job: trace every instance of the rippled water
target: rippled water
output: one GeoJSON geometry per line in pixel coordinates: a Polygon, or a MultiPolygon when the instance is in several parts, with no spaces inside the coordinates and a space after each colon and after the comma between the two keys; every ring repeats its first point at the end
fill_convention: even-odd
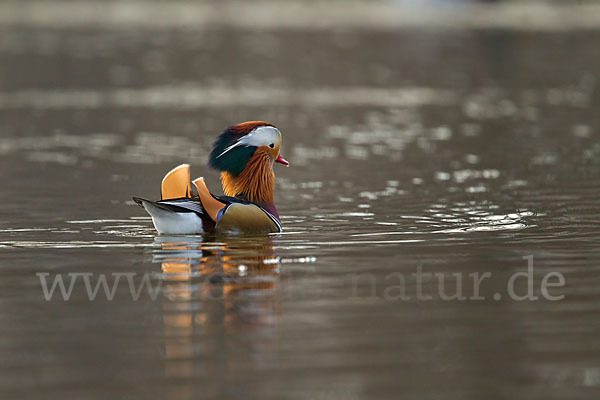
{"type": "MultiPolygon", "coordinates": [[[[277,398],[309,399],[416,398],[596,398],[600,384],[599,312],[599,165],[598,31],[589,27],[596,15],[592,6],[585,26],[576,26],[571,9],[563,25],[548,23],[547,14],[526,12],[533,24],[525,28],[489,11],[475,13],[477,22],[453,22],[436,13],[413,21],[387,19],[382,27],[349,15],[328,26],[310,24],[311,9],[304,9],[296,25],[263,22],[254,28],[228,14],[224,28],[191,14],[179,28],[176,9],[154,4],[142,13],[133,2],[121,2],[136,9],[113,20],[94,16],[93,2],[78,5],[69,20],[40,2],[38,15],[12,14],[19,2],[8,2],[0,19],[0,309],[3,398],[277,398]],[[156,236],[150,218],[130,200],[131,196],[157,197],[163,174],[184,161],[217,192],[219,176],[205,166],[212,139],[228,124],[262,118],[276,124],[284,134],[283,153],[293,166],[277,169],[276,202],[285,228],[281,235],[236,237],[156,236]],[[507,284],[515,272],[525,272],[533,255],[535,301],[509,299],[507,284]],[[543,298],[539,285],[547,273],[561,273],[566,285],[549,289],[552,295],[565,295],[559,302],[543,298]],[[67,290],[74,277],[70,300],[63,301],[59,286],[50,301],[45,301],[42,280],[50,286],[56,276],[63,277],[67,290]],[[92,302],[85,288],[105,278],[113,291],[110,301],[100,285],[92,302]],[[437,277],[418,283],[417,271],[445,275],[448,284],[440,292],[437,277]],[[475,293],[470,274],[491,274],[475,293]],[[443,297],[456,292],[457,281],[462,282],[463,300],[443,297]],[[167,13],[160,24],[151,17],[162,10],[167,13]]],[[[515,292],[526,293],[528,284],[518,279],[515,292]]],[[[262,9],[286,14],[267,1],[262,9]]]]}

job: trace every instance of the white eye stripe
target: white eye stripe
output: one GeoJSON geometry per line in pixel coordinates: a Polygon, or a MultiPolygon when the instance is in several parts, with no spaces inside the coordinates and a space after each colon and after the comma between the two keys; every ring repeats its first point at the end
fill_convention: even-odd
{"type": "Polygon", "coordinates": [[[281,140],[281,135],[280,131],[276,128],[271,126],[262,126],[257,128],[256,128],[248,134],[244,136],[236,142],[225,149],[217,158],[223,155],[232,149],[239,146],[253,146],[258,147],[263,146],[267,146],[273,143],[279,143],[281,140]]]}

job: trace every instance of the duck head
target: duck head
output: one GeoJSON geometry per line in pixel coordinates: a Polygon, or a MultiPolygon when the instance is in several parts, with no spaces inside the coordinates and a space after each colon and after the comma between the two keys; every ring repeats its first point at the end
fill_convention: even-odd
{"type": "Polygon", "coordinates": [[[290,164],[280,155],[280,149],[282,138],[280,131],[272,124],[262,121],[250,121],[228,127],[222,132],[214,143],[209,158],[209,166],[221,172],[221,180],[224,192],[227,196],[240,197],[252,202],[260,204],[273,204],[274,177],[273,166],[275,162],[288,166],[290,164]]]}

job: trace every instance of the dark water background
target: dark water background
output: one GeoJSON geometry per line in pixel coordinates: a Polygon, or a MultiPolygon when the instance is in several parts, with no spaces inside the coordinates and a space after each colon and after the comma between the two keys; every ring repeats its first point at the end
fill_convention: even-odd
{"type": "MultiPolygon", "coordinates": [[[[186,15],[160,14],[171,7],[149,2],[140,15],[119,13],[116,23],[106,16],[115,10],[94,3],[61,1],[57,10],[49,2],[3,3],[0,31],[0,378],[2,398],[177,399],[217,398],[332,399],[598,398],[600,382],[599,255],[600,99],[598,95],[600,30],[578,28],[568,17],[573,10],[563,6],[564,24],[538,16],[520,24],[491,12],[456,27],[448,19],[399,22],[397,27],[339,17],[322,26],[311,26],[311,9],[298,14],[298,27],[276,22],[288,15],[267,1],[256,24],[223,10],[227,23],[203,22],[201,12],[182,28],[186,15]],[[284,234],[267,237],[156,237],[149,218],[129,200],[132,195],[157,198],[163,173],[182,162],[191,163],[194,176],[205,176],[209,187],[219,193],[218,176],[205,166],[213,137],[229,124],[256,119],[273,121],[284,134],[283,154],[293,166],[277,168],[276,202],[284,224],[284,234]],[[80,275],[68,302],[57,293],[46,302],[37,273],[59,274],[88,273],[94,286],[100,274],[131,273],[137,286],[145,273],[152,285],[162,284],[155,300],[144,291],[135,302],[123,277],[111,302],[101,293],[90,302],[80,275]],[[474,295],[469,273],[492,273],[479,289],[484,300],[442,300],[435,280],[423,284],[431,300],[416,299],[416,270],[447,274],[447,293],[456,292],[456,276],[461,277],[465,297],[474,295]],[[506,295],[509,276],[527,269],[527,257],[533,255],[536,301],[515,301],[506,295]],[[565,299],[550,302],[540,295],[540,281],[551,271],[564,275],[565,286],[549,290],[565,299]],[[407,299],[394,298],[400,275],[404,277],[407,299]]],[[[517,293],[525,293],[527,285],[518,280],[517,293]]],[[[202,5],[186,3],[190,11],[202,5]]]]}

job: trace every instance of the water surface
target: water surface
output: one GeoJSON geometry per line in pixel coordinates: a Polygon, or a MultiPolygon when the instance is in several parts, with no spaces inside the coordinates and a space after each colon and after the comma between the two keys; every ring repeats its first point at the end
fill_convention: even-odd
{"type": "MultiPolygon", "coordinates": [[[[595,398],[600,382],[598,267],[600,236],[598,190],[600,163],[597,30],[549,24],[539,16],[533,30],[510,23],[440,27],[426,19],[419,26],[371,25],[336,19],[336,30],[303,22],[292,29],[282,23],[251,26],[234,18],[224,25],[178,26],[174,16],[157,25],[149,11],[130,20],[85,24],[92,12],[83,5],[86,17],[69,24],[59,13],[13,23],[0,18],[0,319],[1,388],[5,398],[272,398],[276,399],[491,398],[595,398]],[[218,193],[218,175],[205,166],[213,138],[231,123],[259,119],[272,121],[284,132],[283,153],[293,166],[277,167],[276,201],[285,228],[281,235],[230,237],[156,237],[149,217],[129,199],[133,195],[156,198],[163,174],[184,161],[218,193]],[[425,281],[421,290],[432,298],[418,299],[415,272],[419,271],[447,276],[446,295],[456,291],[456,276],[461,277],[463,297],[474,297],[471,273],[492,274],[480,287],[481,300],[443,300],[436,279],[425,281]],[[507,294],[507,282],[514,273],[526,271],[529,256],[533,256],[536,301],[514,301],[507,294]],[[46,302],[38,273],[48,279],[77,277],[68,302],[57,292],[46,302]],[[539,283],[550,272],[562,273],[566,285],[549,291],[565,298],[554,302],[542,297],[539,283]],[[101,288],[92,302],[86,293],[85,276],[93,288],[103,273],[111,285],[121,275],[111,301],[101,288]],[[144,280],[159,291],[132,298],[129,281],[136,289],[144,280]]],[[[523,294],[528,286],[520,280],[516,291],[523,294]]]]}

